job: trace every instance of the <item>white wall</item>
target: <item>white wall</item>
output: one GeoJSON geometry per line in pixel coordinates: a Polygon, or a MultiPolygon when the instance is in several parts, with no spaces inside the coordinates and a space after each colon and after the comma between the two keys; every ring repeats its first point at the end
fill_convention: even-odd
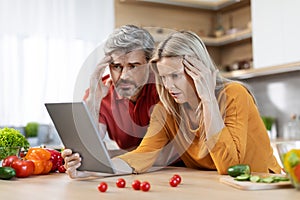
{"type": "Polygon", "coordinates": [[[300,61],[300,11],[299,13],[300,5],[300,0],[251,0],[252,23],[253,31],[253,55],[254,67],[257,68],[278,65],[287,63],[300,61]]]}

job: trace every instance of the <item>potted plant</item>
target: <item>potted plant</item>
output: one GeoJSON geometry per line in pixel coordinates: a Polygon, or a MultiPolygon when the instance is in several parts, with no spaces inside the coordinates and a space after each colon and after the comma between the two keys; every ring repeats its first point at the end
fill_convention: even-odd
{"type": "Polygon", "coordinates": [[[25,137],[28,138],[32,137],[36,137],[38,136],[38,132],[39,124],[36,122],[30,122],[26,124],[25,129],[25,137]]]}
{"type": "Polygon", "coordinates": [[[25,136],[29,142],[31,146],[36,146],[38,142],[38,136],[39,124],[36,122],[28,122],[24,128],[25,136]]]}

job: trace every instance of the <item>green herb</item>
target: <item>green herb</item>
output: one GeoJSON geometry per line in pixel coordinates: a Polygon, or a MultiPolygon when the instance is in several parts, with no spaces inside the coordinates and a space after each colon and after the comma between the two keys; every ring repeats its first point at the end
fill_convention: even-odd
{"type": "Polygon", "coordinates": [[[275,118],[271,117],[263,116],[261,117],[265,125],[266,129],[270,131],[272,127],[272,125],[275,121],[275,118]]]}
{"type": "Polygon", "coordinates": [[[20,148],[26,149],[30,147],[30,145],[26,138],[17,130],[12,128],[2,128],[4,129],[0,129],[0,161],[10,155],[16,155],[20,148]],[[18,147],[20,147],[19,148],[15,148],[18,147]]]}

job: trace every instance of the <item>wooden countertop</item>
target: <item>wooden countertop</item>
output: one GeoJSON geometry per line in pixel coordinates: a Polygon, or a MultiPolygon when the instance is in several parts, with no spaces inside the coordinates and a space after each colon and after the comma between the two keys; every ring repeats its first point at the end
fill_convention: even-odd
{"type": "Polygon", "coordinates": [[[237,189],[220,182],[219,179],[224,176],[218,175],[216,171],[202,171],[183,168],[167,168],[162,170],[150,173],[135,175],[120,176],[128,182],[125,188],[116,188],[115,183],[119,176],[101,179],[79,180],[70,179],[67,175],[58,173],[46,175],[33,176],[21,179],[5,180],[0,180],[0,184],[1,198],[6,200],[27,198],[48,200],[49,199],[82,199],[86,200],[91,199],[147,199],[151,200],[160,199],[192,199],[215,200],[219,199],[242,200],[248,199],[281,200],[286,199],[290,200],[299,199],[300,192],[293,188],[286,188],[267,190],[247,191],[237,189]],[[150,181],[151,188],[149,192],[136,191],[131,188],[131,182],[136,179],[143,181],[150,181]],[[170,187],[168,181],[176,173],[180,174],[182,178],[182,183],[177,187],[170,187]],[[102,181],[108,182],[108,190],[104,193],[98,192],[97,186],[102,181]]]}

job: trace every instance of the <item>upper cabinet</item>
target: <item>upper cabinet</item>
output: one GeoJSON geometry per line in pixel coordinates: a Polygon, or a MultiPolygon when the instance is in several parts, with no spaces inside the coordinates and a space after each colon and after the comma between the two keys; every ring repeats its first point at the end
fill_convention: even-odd
{"type": "Polygon", "coordinates": [[[252,5],[253,33],[253,40],[254,64],[255,68],[259,68],[296,62],[300,62],[300,28],[299,24],[300,18],[300,14],[299,10],[300,6],[300,1],[290,0],[252,0],[251,7],[252,5]]]}
{"type": "Polygon", "coordinates": [[[286,73],[292,73],[296,71],[300,71],[300,26],[298,25],[300,20],[300,13],[298,9],[300,6],[300,1],[288,0],[251,0],[252,33],[253,37],[252,43],[253,49],[253,68],[248,70],[240,70],[224,73],[224,76],[236,79],[244,79],[286,73]]]}

